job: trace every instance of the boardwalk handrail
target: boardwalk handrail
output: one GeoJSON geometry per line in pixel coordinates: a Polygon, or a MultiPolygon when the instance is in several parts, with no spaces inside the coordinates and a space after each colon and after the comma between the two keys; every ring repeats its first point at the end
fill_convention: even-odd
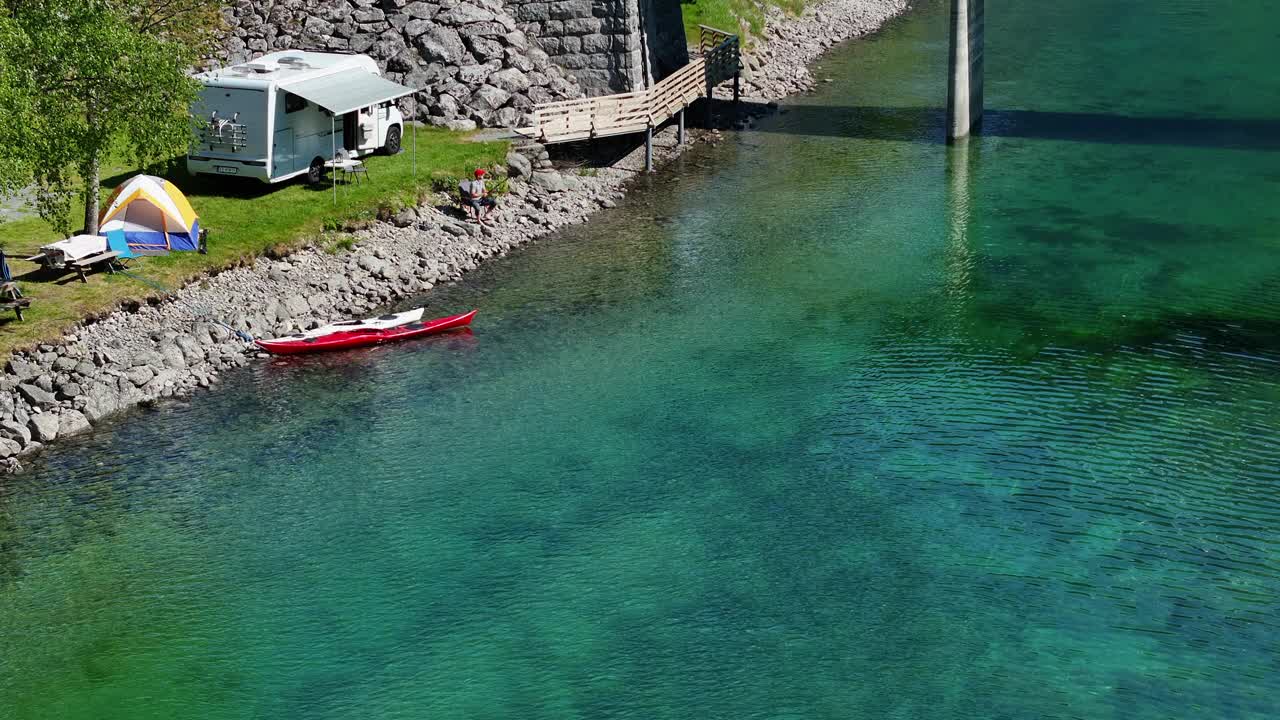
{"type": "Polygon", "coordinates": [[[650,130],[681,112],[696,99],[710,96],[715,86],[731,78],[735,79],[735,99],[737,87],[736,80],[739,69],[739,36],[705,26],[700,26],[700,56],[646,90],[598,97],[549,102],[536,105],[532,112],[532,125],[516,132],[544,143],[555,143],[625,134],[650,130]]]}
{"type": "Polygon", "coordinates": [[[700,37],[699,48],[700,54],[705,55],[710,51],[718,47],[731,38],[736,38],[737,36],[727,32],[708,26],[699,24],[699,29],[700,37]]]}

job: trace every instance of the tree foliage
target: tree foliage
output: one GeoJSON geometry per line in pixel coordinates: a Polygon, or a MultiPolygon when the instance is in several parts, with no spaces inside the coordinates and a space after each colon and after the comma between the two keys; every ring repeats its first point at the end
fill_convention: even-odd
{"type": "Polygon", "coordinates": [[[220,25],[217,4],[192,0],[145,0],[139,4],[119,0],[0,0],[0,106],[6,110],[0,114],[0,192],[11,192],[32,184],[36,190],[36,210],[62,233],[69,231],[71,201],[78,189],[85,195],[85,229],[96,231],[100,164],[109,152],[124,152],[140,166],[181,153],[189,146],[191,127],[187,111],[200,86],[188,73],[211,49],[220,25]]]}

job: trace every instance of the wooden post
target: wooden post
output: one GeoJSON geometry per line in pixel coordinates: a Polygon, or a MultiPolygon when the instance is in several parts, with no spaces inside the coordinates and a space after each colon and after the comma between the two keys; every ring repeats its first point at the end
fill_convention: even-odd
{"type": "Polygon", "coordinates": [[[653,173],[653,129],[651,125],[646,129],[645,146],[645,173],[653,173]]]}
{"type": "Polygon", "coordinates": [[[710,130],[713,126],[713,107],[712,109],[714,87],[709,69],[708,68],[706,83],[706,127],[710,130]]]}
{"type": "Polygon", "coordinates": [[[677,137],[677,142],[679,145],[683,145],[685,141],[685,109],[682,107],[678,114],[677,137]]]}

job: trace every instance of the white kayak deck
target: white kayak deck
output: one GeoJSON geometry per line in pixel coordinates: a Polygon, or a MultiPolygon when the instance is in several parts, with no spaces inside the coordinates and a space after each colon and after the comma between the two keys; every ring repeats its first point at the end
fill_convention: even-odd
{"type": "Polygon", "coordinates": [[[422,318],[426,308],[418,308],[400,313],[389,314],[367,319],[346,321],[323,326],[303,333],[274,338],[274,340],[294,340],[323,337],[337,332],[348,332],[362,330],[383,330],[418,321],[422,318]]]}

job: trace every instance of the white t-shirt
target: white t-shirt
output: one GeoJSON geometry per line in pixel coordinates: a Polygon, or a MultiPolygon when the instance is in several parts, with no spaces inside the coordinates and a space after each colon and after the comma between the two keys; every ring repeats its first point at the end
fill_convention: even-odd
{"type": "Polygon", "coordinates": [[[464,181],[460,184],[460,189],[474,197],[482,197],[485,191],[485,187],[484,180],[480,179],[464,181]]]}

